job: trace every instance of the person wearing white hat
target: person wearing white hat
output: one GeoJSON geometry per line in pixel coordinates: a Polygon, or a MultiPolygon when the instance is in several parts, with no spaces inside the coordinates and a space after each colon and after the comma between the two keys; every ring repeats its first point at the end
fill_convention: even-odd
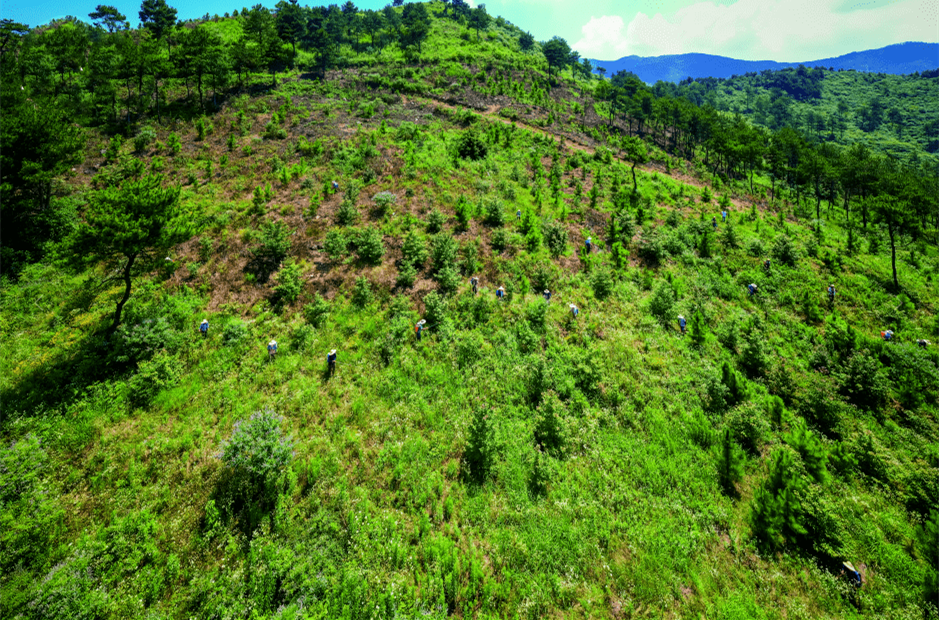
{"type": "Polygon", "coordinates": [[[470,281],[474,295],[476,295],[478,291],[478,278],[474,276],[473,276],[470,281]]]}
{"type": "Polygon", "coordinates": [[[579,314],[579,310],[575,304],[571,303],[569,305],[569,310],[570,308],[572,318],[577,318],[578,314],[579,314]]]}
{"type": "Polygon", "coordinates": [[[918,346],[925,349],[925,348],[931,344],[931,342],[925,339],[919,339],[916,341],[918,346]]]}
{"type": "Polygon", "coordinates": [[[543,295],[546,302],[550,302],[551,297],[551,293],[549,289],[545,289],[543,295]]]}
{"type": "Polygon", "coordinates": [[[278,346],[276,340],[272,338],[268,344],[267,348],[269,355],[269,361],[273,361],[276,357],[278,346]]]}
{"type": "Polygon", "coordinates": [[[497,289],[496,294],[498,299],[503,299],[505,294],[505,290],[503,286],[501,286],[497,289]]]}
{"type": "Polygon", "coordinates": [[[203,320],[200,325],[199,329],[203,337],[207,336],[208,329],[209,327],[209,323],[207,319],[203,319],[203,320]]]}
{"type": "Polygon", "coordinates": [[[678,321],[681,333],[683,336],[686,332],[686,318],[681,315],[678,316],[678,321]]]}
{"type": "Polygon", "coordinates": [[[422,335],[422,331],[426,323],[426,319],[421,319],[416,323],[415,328],[416,337],[418,341],[421,341],[422,335]]]}
{"type": "Polygon", "coordinates": [[[336,360],[337,356],[336,349],[332,349],[327,355],[328,371],[329,376],[331,377],[335,374],[336,368],[336,360]]]}

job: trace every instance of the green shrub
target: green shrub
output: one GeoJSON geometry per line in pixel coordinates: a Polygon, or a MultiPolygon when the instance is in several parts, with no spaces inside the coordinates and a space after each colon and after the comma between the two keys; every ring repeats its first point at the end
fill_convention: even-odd
{"type": "Polygon", "coordinates": [[[379,265],[384,254],[384,247],[382,241],[382,235],[377,229],[369,227],[359,232],[356,241],[356,248],[359,259],[368,264],[373,265],[379,265]]]}
{"type": "Polygon", "coordinates": [[[443,270],[449,268],[455,270],[457,265],[458,247],[457,242],[448,234],[443,233],[434,236],[431,240],[431,249],[430,253],[434,272],[439,273],[443,270]]]}
{"type": "Polygon", "coordinates": [[[467,433],[468,440],[461,460],[461,473],[464,481],[482,485],[489,476],[493,459],[494,447],[494,435],[490,418],[491,410],[477,407],[473,412],[472,420],[467,433]]]}
{"type": "Polygon", "coordinates": [[[505,217],[504,208],[502,202],[494,198],[490,198],[484,201],[482,212],[483,211],[485,223],[491,227],[497,228],[503,226],[505,222],[505,217]]]}
{"type": "Polygon", "coordinates": [[[672,286],[666,280],[661,280],[655,287],[649,302],[649,309],[652,315],[663,324],[667,324],[674,319],[672,310],[675,300],[675,295],[672,286]]]}
{"type": "Polygon", "coordinates": [[[505,251],[509,245],[509,232],[501,228],[492,233],[490,241],[493,250],[498,253],[505,251]]]}
{"type": "Polygon", "coordinates": [[[253,253],[255,258],[270,264],[279,264],[286,256],[290,248],[290,231],[287,225],[281,221],[266,221],[261,228],[259,240],[259,245],[254,248],[253,253]]]}
{"type": "Polygon", "coordinates": [[[427,215],[427,231],[432,234],[439,233],[446,221],[446,216],[437,209],[435,208],[427,215]]]}
{"type": "Polygon", "coordinates": [[[747,243],[746,250],[748,255],[752,257],[762,257],[766,254],[765,248],[761,239],[757,238],[751,238],[747,243]]]}
{"type": "Polygon", "coordinates": [[[314,298],[313,302],[306,305],[303,310],[305,320],[314,327],[320,327],[324,322],[330,311],[329,303],[321,296],[318,293],[314,298]]]}
{"type": "Polygon", "coordinates": [[[442,293],[446,295],[450,295],[456,292],[461,281],[460,275],[453,265],[449,265],[435,272],[435,278],[438,283],[439,288],[442,293]]]}
{"type": "Polygon", "coordinates": [[[875,410],[883,406],[887,400],[888,392],[886,375],[882,370],[879,362],[872,356],[863,352],[856,352],[847,360],[843,372],[837,373],[840,381],[840,393],[846,397],[848,401],[862,409],[875,410]]]}
{"type": "Polygon", "coordinates": [[[459,228],[464,231],[468,226],[473,214],[473,208],[471,203],[462,194],[458,199],[455,208],[455,213],[459,228]]]}
{"type": "Polygon", "coordinates": [[[595,269],[591,277],[591,284],[595,297],[600,300],[605,300],[612,292],[614,284],[613,278],[608,269],[607,268],[595,269]]]}
{"type": "Polygon", "coordinates": [[[254,413],[248,418],[236,422],[230,438],[222,444],[219,456],[223,463],[232,470],[235,478],[245,486],[244,491],[248,493],[269,490],[273,485],[280,471],[288,466],[294,455],[294,443],[281,429],[283,418],[270,409],[264,409],[254,413]]]}
{"type": "Polygon", "coordinates": [[[554,390],[549,390],[543,397],[536,414],[534,439],[543,451],[557,458],[563,458],[566,452],[569,438],[567,426],[568,411],[554,390]]]}
{"type": "Polygon", "coordinates": [[[456,144],[456,150],[458,157],[464,159],[477,160],[484,159],[488,153],[488,146],[483,138],[475,128],[471,128],[464,131],[458,138],[456,144]]]}
{"type": "Polygon", "coordinates": [[[156,140],[156,131],[150,126],[145,124],[138,132],[133,141],[135,152],[142,155],[148,146],[156,140]]]}
{"type": "Polygon", "coordinates": [[[772,255],[775,260],[781,264],[789,266],[794,266],[798,261],[798,252],[790,238],[786,235],[779,235],[775,241],[772,250],[772,255]]]}
{"type": "Polygon", "coordinates": [[[374,297],[371,284],[367,277],[361,276],[355,280],[352,293],[352,303],[359,308],[364,308],[372,302],[374,297]]]}
{"type": "Polygon", "coordinates": [[[346,234],[341,229],[332,229],[328,231],[324,240],[323,248],[329,258],[334,261],[339,260],[347,254],[348,250],[348,240],[346,234]]]}
{"type": "Polygon", "coordinates": [[[717,462],[718,478],[720,484],[726,494],[732,496],[737,496],[736,483],[743,478],[745,459],[743,453],[734,440],[731,430],[724,431],[721,443],[721,448],[717,462]]]}
{"type": "Polygon", "coordinates": [[[769,434],[770,428],[764,417],[762,409],[753,403],[748,401],[733,409],[726,415],[726,427],[731,433],[734,440],[751,455],[758,456],[760,452],[760,448],[769,434]]]}
{"type": "Polygon", "coordinates": [[[159,392],[166,388],[171,387],[178,382],[180,375],[180,362],[176,357],[160,352],[150,359],[140,363],[137,371],[128,382],[128,399],[132,406],[139,407],[146,407],[159,392]]]}
{"type": "Polygon", "coordinates": [[[422,267],[429,255],[426,242],[417,231],[411,230],[406,235],[402,247],[403,260],[405,264],[415,267],[422,267]]]}
{"type": "Polygon", "coordinates": [[[288,260],[284,264],[274,275],[273,279],[275,283],[274,291],[274,299],[276,304],[287,304],[295,302],[299,297],[302,290],[302,273],[301,266],[293,260],[288,260]]]}
{"type": "Polygon", "coordinates": [[[431,291],[422,299],[425,306],[424,318],[432,325],[438,325],[444,323],[448,318],[448,306],[446,298],[435,291],[431,291]]]}
{"type": "Polygon", "coordinates": [[[373,196],[373,201],[375,202],[378,211],[381,216],[387,215],[392,207],[396,204],[397,198],[394,194],[388,191],[383,191],[373,196]]]}
{"type": "Polygon", "coordinates": [[[343,200],[337,212],[337,223],[341,226],[352,226],[357,222],[359,215],[358,210],[354,203],[348,200],[343,200]]]}
{"type": "Polygon", "coordinates": [[[399,268],[398,275],[396,279],[396,285],[401,288],[411,288],[416,280],[417,276],[417,271],[411,263],[403,260],[401,267],[399,268]]]}
{"type": "Polygon", "coordinates": [[[222,341],[225,346],[238,346],[247,340],[249,334],[247,325],[240,321],[234,321],[224,325],[222,336],[222,341]]]}
{"type": "Polygon", "coordinates": [[[555,220],[551,220],[546,222],[542,225],[544,240],[552,257],[556,259],[566,252],[568,239],[568,232],[566,227],[561,223],[555,220]]]}

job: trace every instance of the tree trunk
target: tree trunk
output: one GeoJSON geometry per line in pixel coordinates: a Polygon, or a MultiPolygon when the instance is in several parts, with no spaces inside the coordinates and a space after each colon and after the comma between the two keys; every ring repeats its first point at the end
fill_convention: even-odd
{"type": "Polygon", "coordinates": [[[109,336],[114,333],[119,326],[123,309],[131,294],[131,271],[137,255],[131,255],[123,270],[123,279],[125,283],[125,291],[123,297],[118,303],[115,310],[113,321],[107,332],[109,336]]]}
{"type": "Polygon", "coordinates": [[[636,175],[636,164],[634,163],[631,169],[634,186],[633,194],[635,195],[638,193],[638,189],[636,175]]]}
{"type": "Polygon", "coordinates": [[[891,257],[893,278],[896,292],[899,292],[900,289],[898,281],[896,265],[896,254],[895,233],[893,225],[888,225],[888,230],[891,246],[891,257]]]}

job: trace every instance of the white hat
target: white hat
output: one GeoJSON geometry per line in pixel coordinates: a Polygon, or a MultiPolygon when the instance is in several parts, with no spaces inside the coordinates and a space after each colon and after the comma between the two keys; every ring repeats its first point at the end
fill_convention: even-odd
{"type": "Polygon", "coordinates": [[[208,323],[208,320],[207,319],[203,319],[202,323],[208,323]]]}
{"type": "Polygon", "coordinates": [[[418,325],[422,325],[426,324],[426,320],[424,319],[420,319],[422,320],[418,321],[418,325]]]}
{"type": "Polygon", "coordinates": [[[678,315],[678,319],[684,319],[683,315],[678,315]]]}
{"type": "Polygon", "coordinates": [[[336,349],[332,349],[329,353],[329,355],[335,355],[336,353],[336,349]]]}

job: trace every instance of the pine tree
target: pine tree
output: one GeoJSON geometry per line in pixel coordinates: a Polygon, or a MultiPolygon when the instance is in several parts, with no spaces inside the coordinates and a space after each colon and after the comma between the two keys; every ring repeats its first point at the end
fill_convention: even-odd
{"type": "Polygon", "coordinates": [[[491,468],[492,448],[492,429],[488,409],[476,409],[469,430],[469,438],[463,456],[463,476],[465,480],[481,484],[487,479],[491,468]]]}

